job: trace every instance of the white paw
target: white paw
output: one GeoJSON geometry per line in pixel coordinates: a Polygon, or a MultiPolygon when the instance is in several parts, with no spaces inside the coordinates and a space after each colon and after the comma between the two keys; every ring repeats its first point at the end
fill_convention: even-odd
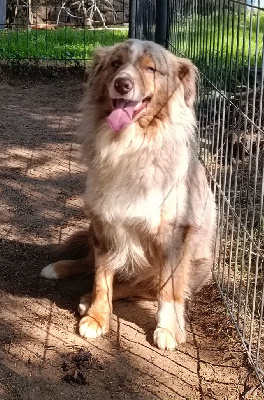
{"type": "Polygon", "coordinates": [[[168,302],[160,300],[159,305],[157,316],[157,327],[154,333],[154,342],[157,346],[159,348],[163,350],[172,350],[176,348],[178,344],[184,343],[186,339],[185,337],[184,320],[184,305],[180,303],[176,302],[168,302]]]}
{"type": "Polygon", "coordinates": [[[86,316],[81,319],[79,326],[79,332],[81,336],[87,339],[97,338],[103,334],[107,333],[109,329],[109,324],[104,322],[103,320],[100,324],[100,322],[94,318],[89,316],[86,316]]]}
{"type": "Polygon", "coordinates": [[[78,311],[81,317],[87,314],[87,312],[91,305],[91,294],[88,294],[81,297],[80,302],[78,307],[78,311]]]}
{"type": "Polygon", "coordinates": [[[80,315],[80,316],[84,316],[86,314],[89,307],[86,307],[88,306],[82,303],[80,303],[78,307],[78,311],[80,315]]]}
{"type": "Polygon", "coordinates": [[[173,334],[168,330],[167,329],[158,327],[154,332],[154,337],[153,335],[154,343],[159,349],[164,350],[173,350],[177,347],[177,343],[175,339],[173,334]]]}
{"type": "Polygon", "coordinates": [[[43,268],[40,274],[43,277],[47,279],[58,279],[58,276],[55,271],[54,268],[53,264],[49,264],[49,265],[43,268]]]}

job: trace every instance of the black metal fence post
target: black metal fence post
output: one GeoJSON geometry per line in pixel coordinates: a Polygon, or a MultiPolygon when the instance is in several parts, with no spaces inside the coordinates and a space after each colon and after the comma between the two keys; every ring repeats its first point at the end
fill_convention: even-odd
{"type": "Polygon", "coordinates": [[[136,38],[136,25],[137,7],[137,0],[129,0],[129,38],[131,39],[136,38]]]}
{"type": "Polygon", "coordinates": [[[155,38],[155,42],[161,45],[166,48],[168,48],[168,10],[169,0],[156,0],[156,25],[155,38]]]}
{"type": "Polygon", "coordinates": [[[0,0],[0,30],[3,30],[5,28],[6,20],[6,0],[0,0]]]}

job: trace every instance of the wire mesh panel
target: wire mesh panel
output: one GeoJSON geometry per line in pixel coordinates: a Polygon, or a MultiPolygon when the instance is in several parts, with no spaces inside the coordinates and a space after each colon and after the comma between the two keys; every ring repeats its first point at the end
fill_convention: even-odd
{"type": "MultiPolygon", "coordinates": [[[[207,170],[218,208],[218,241],[215,251],[214,276],[247,353],[264,387],[264,334],[263,319],[264,297],[264,218],[263,214],[264,186],[264,127],[263,104],[264,66],[264,0],[215,0],[194,1],[180,0],[157,1],[147,11],[147,22],[151,21],[151,35],[141,35],[144,30],[145,23],[141,14],[135,17],[135,31],[140,38],[166,37],[166,46],[177,55],[192,59],[200,71],[199,91],[197,104],[199,149],[200,157],[207,170]],[[166,10],[166,26],[158,23],[159,15],[158,8],[162,3],[166,10]],[[152,10],[156,5],[156,22],[154,24],[152,10]],[[160,28],[164,31],[156,33],[160,28]]],[[[142,5],[147,8],[149,3],[136,0],[137,8],[141,10],[142,5]]]]}
{"type": "Polygon", "coordinates": [[[22,0],[7,0],[5,22],[0,25],[0,60],[5,60],[11,65],[18,62],[36,63],[45,65],[63,63],[69,65],[82,65],[91,58],[92,49],[101,45],[109,45],[126,40],[128,33],[128,20],[129,0],[123,0],[22,0]]]}
{"type": "Polygon", "coordinates": [[[251,361],[260,377],[264,382],[264,331],[263,324],[264,284],[264,227],[263,208],[264,186],[264,127],[263,104],[264,55],[263,51],[264,31],[264,1],[232,1],[222,0],[214,1],[206,0],[202,2],[197,1],[171,0],[170,5],[169,44],[170,50],[181,56],[191,58],[200,70],[200,85],[197,108],[199,127],[200,156],[207,169],[218,207],[218,232],[220,245],[216,252],[214,271],[215,278],[251,361]]]}
{"type": "Polygon", "coordinates": [[[138,0],[130,0],[130,17],[129,15],[130,22],[130,29],[129,36],[132,38],[142,39],[149,40],[153,40],[154,42],[155,36],[155,32],[156,10],[156,0],[144,0],[146,1],[138,0]]]}

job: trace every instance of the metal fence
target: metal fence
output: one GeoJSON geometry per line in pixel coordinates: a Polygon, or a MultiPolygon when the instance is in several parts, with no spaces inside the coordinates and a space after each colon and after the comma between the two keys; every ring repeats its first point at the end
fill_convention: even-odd
{"type": "Polygon", "coordinates": [[[136,38],[155,39],[179,56],[190,58],[200,69],[200,81],[197,108],[199,127],[198,131],[200,156],[207,170],[218,207],[218,231],[220,247],[215,257],[214,274],[218,286],[248,355],[249,359],[264,387],[264,335],[263,318],[264,296],[264,219],[263,214],[264,184],[264,135],[263,96],[264,74],[264,1],[237,1],[219,0],[215,1],[159,0],[147,2],[136,0],[131,18],[135,25],[129,32],[136,38]],[[136,14],[144,5],[145,13],[136,14]],[[145,15],[149,15],[148,24],[144,24],[145,15]],[[149,11],[145,10],[148,3],[149,11]]]}
{"type": "Polygon", "coordinates": [[[114,44],[127,38],[128,34],[129,0],[10,0],[0,0],[0,62],[11,65],[15,64],[54,65],[83,66],[89,60],[95,47],[114,44]]]}

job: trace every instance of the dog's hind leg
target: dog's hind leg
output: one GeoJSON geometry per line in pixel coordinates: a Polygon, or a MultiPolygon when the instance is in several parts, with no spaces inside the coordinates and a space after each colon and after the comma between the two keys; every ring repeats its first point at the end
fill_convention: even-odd
{"type": "Polygon", "coordinates": [[[75,260],[63,260],[50,264],[42,269],[41,276],[48,279],[62,279],[66,278],[83,273],[89,273],[93,272],[93,265],[91,261],[91,257],[89,256],[84,258],[75,260]]]}
{"type": "Polygon", "coordinates": [[[83,273],[90,273],[94,271],[94,255],[93,246],[91,240],[91,234],[90,229],[87,231],[81,231],[77,232],[69,237],[62,245],[59,245],[59,250],[55,253],[62,259],[49,265],[42,269],[41,274],[44,278],[51,279],[61,279],[76,275],[83,273]]]}
{"type": "Polygon", "coordinates": [[[116,283],[115,285],[114,283],[113,296],[113,301],[117,301],[122,299],[131,298],[140,298],[148,300],[157,300],[157,295],[155,291],[150,289],[146,289],[139,285],[135,286],[132,285],[134,284],[124,283],[116,283]]]}
{"type": "MultiPolygon", "coordinates": [[[[118,301],[124,299],[139,298],[147,300],[157,300],[157,293],[153,290],[144,289],[143,287],[131,285],[129,282],[121,283],[118,282],[113,284],[113,302],[118,301]]],[[[91,304],[92,298],[92,293],[89,293],[81,297],[80,302],[78,309],[80,315],[82,316],[86,314],[91,304]]]]}

